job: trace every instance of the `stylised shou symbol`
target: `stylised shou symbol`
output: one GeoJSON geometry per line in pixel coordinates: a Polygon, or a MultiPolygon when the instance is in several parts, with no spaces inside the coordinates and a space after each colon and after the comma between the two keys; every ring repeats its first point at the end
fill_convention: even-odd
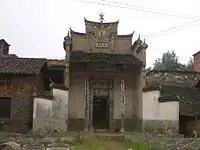
{"type": "Polygon", "coordinates": [[[102,24],[104,20],[104,14],[102,12],[99,14],[100,18],[101,19],[99,19],[102,24]]]}

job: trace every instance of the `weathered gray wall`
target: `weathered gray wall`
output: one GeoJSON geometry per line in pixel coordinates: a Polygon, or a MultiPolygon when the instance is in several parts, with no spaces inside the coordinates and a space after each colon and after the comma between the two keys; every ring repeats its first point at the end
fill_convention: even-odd
{"type": "Polygon", "coordinates": [[[60,131],[58,132],[63,132],[67,130],[67,118],[68,114],[67,110],[68,96],[68,92],[66,91],[55,89],[53,90],[54,98],[55,99],[51,100],[40,98],[34,98],[34,102],[33,119],[33,131],[36,132],[51,132],[55,130],[60,131]]]}
{"type": "Polygon", "coordinates": [[[50,121],[51,121],[52,107],[52,101],[47,99],[39,98],[34,98],[33,109],[33,132],[42,132],[52,130],[51,128],[52,128],[50,121]]]}
{"type": "Polygon", "coordinates": [[[53,93],[54,97],[52,107],[52,120],[57,120],[57,123],[55,127],[60,131],[62,131],[62,132],[67,130],[68,111],[68,91],[57,89],[53,89],[53,93]]]}
{"type": "Polygon", "coordinates": [[[161,132],[171,131],[174,133],[178,133],[179,131],[179,102],[175,101],[163,102],[162,103],[158,101],[158,99],[160,95],[160,91],[150,91],[148,92],[143,92],[143,120],[144,130],[149,132],[156,131],[161,132]]]}

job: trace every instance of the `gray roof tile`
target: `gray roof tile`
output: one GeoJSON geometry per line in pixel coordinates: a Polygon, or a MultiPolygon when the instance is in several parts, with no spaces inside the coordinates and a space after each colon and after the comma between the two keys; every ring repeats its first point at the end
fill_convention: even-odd
{"type": "Polygon", "coordinates": [[[26,58],[8,57],[0,57],[0,73],[3,74],[38,74],[41,70],[43,66],[47,63],[46,59],[40,58],[26,58]]]}

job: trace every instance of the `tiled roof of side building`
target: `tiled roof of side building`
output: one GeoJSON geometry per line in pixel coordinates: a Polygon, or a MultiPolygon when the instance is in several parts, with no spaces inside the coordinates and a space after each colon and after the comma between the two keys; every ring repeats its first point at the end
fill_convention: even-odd
{"type": "Polygon", "coordinates": [[[66,64],[65,60],[63,59],[49,59],[47,60],[48,66],[48,67],[61,66],[65,66],[66,64]]]}
{"type": "Polygon", "coordinates": [[[161,90],[161,86],[157,84],[153,85],[147,85],[143,87],[143,92],[157,91],[160,91],[161,90]]]}
{"type": "Polygon", "coordinates": [[[160,96],[158,99],[158,101],[162,103],[163,102],[169,102],[176,101],[180,101],[181,96],[180,98],[180,96],[172,95],[170,96],[160,96]]]}
{"type": "Polygon", "coordinates": [[[166,85],[183,86],[187,86],[194,87],[198,82],[200,78],[200,74],[196,72],[190,71],[162,71],[152,70],[146,73],[146,81],[147,85],[166,85]]]}
{"type": "MultiPolygon", "coordinates": [[[[160,101],[158,102],[164,102],[179,101],[179,110],[181,115],[185,115],[189,116],[200,115],[200,108],[199,110],[200,104],[200,89],[193,87],[185,87],[170,85],[163,85],[158,87],[156,87],[160,89],[155,89],[156,85],[153,90],[147,90],[150,91],[155,90],[159,90],[161,94],[158,100],[160,101]]],[[[144,92],[146,92],[145,89],[144,92]]]]}
{"type": "Polygon", "coordinates": [[[194,115],[195,114],[196,114],[200,115],[200,109],[193,109],[197,107],[195,106],[200,106],[200,90],[199,88],[191,87],[172,86],[171,86],[163,86],[160,91],[162,96],[177,96],[179,97],[180,105],[180,114],[189,115],[190,113],[194,115]]]}
{"type": "Polygon", "coordinates": [[[3,74],[22,74],[26,75],[31,74],[38,74],[46,63],[47,63],[46,59],[42,58],[26,58],[8,57],[0,57],[0,73],[3,74]]]}
{"type": "Polygon", "coordinates": [[[200,89],[195,87],[198,85],[199,79],[199,73],[190,71],[160,71],[152,70],[146,73],[146,85],[143,90],[144,92],[151,91],[159,90],[161,94],[160,99],[161,100],[166,102],[169,101],[179,100],[180,108],[180,114],[183,115],[193,116],[196,115],[200,115],[200,109],[195,109],[200,106],[200,89]]]}
{"type": "Polygon", "coordinates": [[[198,88],[192,87],[188,87],[174,86],[170,86],[164,85],[166,86],[162,86],[161,90],[159,91],[161,91],[161,95],[163,96],[167,96],[172,95],[181,96],[180,101],[181,101],[186,104],[190,104],[198,102],[200,102],[200,89],[198,88]]]}

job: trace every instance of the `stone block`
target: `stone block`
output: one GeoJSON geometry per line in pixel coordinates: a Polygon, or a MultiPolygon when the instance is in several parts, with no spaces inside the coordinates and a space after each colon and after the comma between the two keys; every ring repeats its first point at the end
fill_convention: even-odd
{"type": "Polygon", "coordinates": [[[75,138],[76,137],[70,136],[66,137],[61,137],[60,140],[62,142],[66,141],[69,142],[73,142],[75,138]]]}

